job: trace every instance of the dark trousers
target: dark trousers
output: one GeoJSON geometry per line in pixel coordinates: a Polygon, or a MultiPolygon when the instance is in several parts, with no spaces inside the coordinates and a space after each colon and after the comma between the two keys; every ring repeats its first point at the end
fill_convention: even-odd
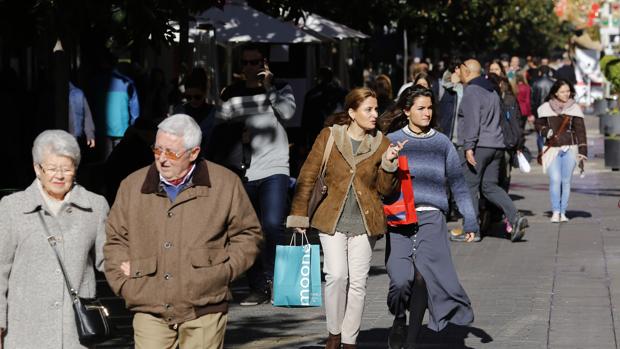
{"type": "Polygon", "coordinates": [[[463,171],[466,181],[469,187],[472,198],[472,202],[477,216],[479,215],[479,195],[481,194],[489,201],[502,209],[502,210],[511,223],[515,221],[518,212],[514,204],[506,191],[499,186],[499,180],[500,168],[503,162],[505,150],[501,149],[479,147],[474,150],[474,156],[478,165],[474,167],[467,162],[463,151],[459,152],[463,171]]]}
{"type": "Polygon", "coordinates": [[[244,184],[245,188],[260,221],[265,241],[261,252],[254,264],[247,272],[248,279],[250,288],[254,290],[264,290],[267,286],[266,281],[273,281],[276,245],[282,242],[285,232],[285,220],[288,213],[288,195],[289,176],[280,174],[267,177],[259,180],[249,181],[244,184]]]}

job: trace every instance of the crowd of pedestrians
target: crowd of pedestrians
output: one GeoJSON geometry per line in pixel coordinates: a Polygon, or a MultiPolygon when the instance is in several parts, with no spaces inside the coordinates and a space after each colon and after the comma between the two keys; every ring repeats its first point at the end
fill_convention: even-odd
{"type": "Polygon", "coordinates": [[[347,93],[327,67],[321,69],[317,86],[307,92],[303,113],[305,159],[296,179],[291,179],[290,140],[283,123],[292,118],[298,106],[290,84],[275,78],[262,47],[250,44],[240,49],[240,65],[243,78],[222,90],[217,101],[208,100],[209,81],[203,69],[196,68],[183,79],[184,100],[173,99],[160,70],[152,70],[150,91],[139,92],[133,79],[120,67],[109,67],[101,96],[106,102],[105,115],[96,111],[102,100],[89,101],[77,86],[70,84],[69,132],[57,130],[41,132],[31,149],[36,180],[25,190],[3,198],[0,207],[4,213],[0,218],[0,348],[80,348],[70,301],[51,248],[58,245],[79,296],[94,297],[94,267],[104,272],[110,287],[132,310],[135,348],[222,348],[231,294],[230,283],[245,273],[251,292],[239,302],[244,306],[264,305],[272,299],[276,245],[285,243],[286,227],[299,234],[317,230],[324,256],[326,331],[326,349],[356,348],[361,324],[371,259],[376,239],[387,235],[386,266],[390,281],[386,308],[395,316],[388,343],[391,349],[415,348],[425,312],[429,310],[429,330],[440,331],[450,323],[466,327],[475,318],[471,303],[459,280],[450,255],[450,242],[480,242],[486,233],[485,214],[496,209],[510,241],[522,241],[529,224],[509,197],[510,173],[519,154],[530,154],[523,139],[527,123],[536,127],[539,159],[550,180],[551,223],[566,222],[572,172],[587,159],[587,143],[582,111],[575,102],[568,61],[556,70],[537,58],[528,58],[523,69],[519,57],[490,60],[484,67],[477,59],[451,60],[440,73],[425,61],[409,65],[409,80],[394,97],[392,79],[384,73],[347,93]],[[389,226],[383,207],[400,196],[399,157],[405,157],[414,185],[416,224],[389,226]],[[104,149],[107,179],[103,197],[85,189],[75,180],[83,151],[96,146],[104,149]],[[312,214],[308,211],[315,184],[322,172],[329,191],[312,214]],[[462,230],[449,232],[446,223],[456,211],[462,218],[462,230]],[[44,327],[50,336],[30,336],[44,327]],[[50,239],[45,238],[47,227],[54,233],[50,239]]]}

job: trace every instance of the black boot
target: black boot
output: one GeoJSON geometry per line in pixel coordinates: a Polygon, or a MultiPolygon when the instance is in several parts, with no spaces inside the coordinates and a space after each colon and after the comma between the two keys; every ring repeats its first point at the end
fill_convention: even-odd
{"type": "Polygon", "coordinates": [[[389,332],[388,345],[389,349],[402,349],[405,342],[407,333],[406,316],[405,317],[395,318],[392,327],[389,332]]]}

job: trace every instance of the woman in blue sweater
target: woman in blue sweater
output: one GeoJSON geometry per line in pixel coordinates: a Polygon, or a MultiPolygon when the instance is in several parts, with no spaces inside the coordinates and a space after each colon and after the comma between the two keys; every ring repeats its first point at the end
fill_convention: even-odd
{"type": "Polygon", "coordinates": [[[460,211],[464,218],[464,228],[470,239],[479,229],[469,192],[463,176],[457,152],[451,141],[443,134],[435,130],[436,119],[433,114],[433,91],[420,86],[406,89],[400,97],[395,108],[383,114],[379,122],[380,129],[385,132],[392,143],[407,141],[400,153],[407,157],[413,183],[416,209],[418,217],[418,226],[389,227],[386,265],[390,280],[388,299],[389,310],[395,317],[393,326],[390,332],[389,343],[391,349],[414,348],[426,309],[429,309],[429,330],[440,331],[450,322],[457,325],[469,325],[474,318],[470,300],[459,281],[451,257],[445,214],[448,210],[447,188],[451,190],[460,211]],[[406,309],[410,314],[409,325],[407,329],[406,309]]]}

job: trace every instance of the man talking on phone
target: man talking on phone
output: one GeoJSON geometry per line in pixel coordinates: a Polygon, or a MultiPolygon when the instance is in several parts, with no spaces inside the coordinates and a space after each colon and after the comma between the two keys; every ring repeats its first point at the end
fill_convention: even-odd
{"type": "MultiPolygon", "coordinates": [[[[244,178],[244,186],[258,216],[264,233],[265,242],[260,255],[247,273],[251,293],[239,304],[249,306],[270,302],[274,267],[276,244],[281,242],[285,232],[284,222],[288,213],[289,157],[288,137],[281,121],[292,119],[296,106],[291,86],[285,82],[275,81],[268,63],[259,46],[251,43],[241,47],[241,67],[244,79],[225,88],[220,95],[222,102],[216,117],[219,123],[237,123],[243,125],[243,131],[236,136],[239,145],[229,151],[230,157],[226,161],[230,164],[241,164],[242,171],[237,171],[244,178]]],[[[212,147],[219,147],[216,142],[212,147]]]]}

